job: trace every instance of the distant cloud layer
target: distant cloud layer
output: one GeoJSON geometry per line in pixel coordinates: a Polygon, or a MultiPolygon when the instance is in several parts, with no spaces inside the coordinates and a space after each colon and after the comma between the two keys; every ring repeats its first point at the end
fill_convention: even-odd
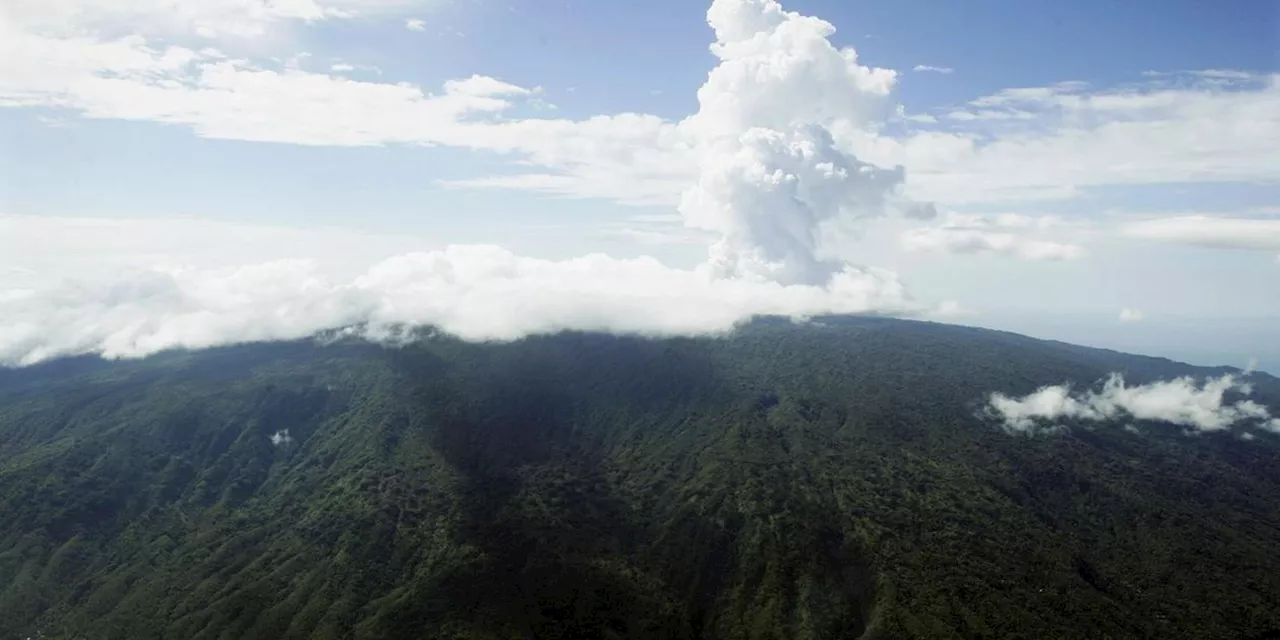
{"type": "Polygon", "coordinates": [[[1251,393],[1252,387],[1232,375],[1206,380],[1201,386],[1189,377],[1129,387],[1120,374],[1111,374],[1100,391],[1092,390],[1073,394],[1068,385],[1047,386],[1019,399],[995,392],[988,398],[988,407],[1009,431],[1023,432],[1051,426],[1056,421],[1064,419],[1099,421],[1126,419],[1160,421],[1204,431],[1222,430],[1240,422],[1248,422],[1269,430],[1280,430],[1280,420],[1273,419],[1268,408],[1248,399],[1228,404],[1225,397],[1229,391],[1244,395],[1251,393]]]}
{"type": "Polygon", "coordinates": [[[1280,255],[1280,219],[1237,218],[1196,215],[1186,215],[1147,220],[1129,224],[1122,228],[1122,233],[1134,237],[1212,248],[1275,252],[1280,255]]]}

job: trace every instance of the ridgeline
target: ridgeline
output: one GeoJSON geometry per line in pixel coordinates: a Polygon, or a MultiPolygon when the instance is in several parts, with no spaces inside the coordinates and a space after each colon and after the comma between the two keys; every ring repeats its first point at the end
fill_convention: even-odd
{"type": "MultiPolygon", "coordinates": [[[[824,318],[804,325],[761,319],[722,339],[647,339],[571,332],[501,344],[472,344],[436,336],[393,348],[358,342],[257,344],[115,362],[78,357],[0,373],[0,638],[160,639],[401,638],[445,639],[650,638],[765,640],[836,638],[1249,638],[1280,631],[1280,435],[1260,432],[1251,442],[1230,431],[1192,435],[1170,424],[1074,424],[1052,435],[1011,435],[980,413],[989,392],[1024,394],[1048,384],[1092,385],[1114,371],[1135,382],[1229,372],[971,328],[880,318],[824,318]]],[[[1254,400],[1280,410],[1280,379],[1254,374],[1254,400]]]]}

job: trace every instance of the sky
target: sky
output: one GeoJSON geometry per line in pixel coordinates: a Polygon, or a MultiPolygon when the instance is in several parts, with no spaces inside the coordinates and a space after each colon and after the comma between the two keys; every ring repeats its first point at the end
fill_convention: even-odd
{"type": "Polygon", "coordinates": [[[874,312],[981,326],[1200,363],[1280,369],[1280,5],[1266,0],[1109,2],[745,0],[566,1],[401,0],[0,0],[0,364],[26,364],[67,354],[142,355],[163,349],[293,337],[347,325],[432,324],[470,339],[505,339],[568,328],[660,335],[721,333],[751,315],[874,312]]]}

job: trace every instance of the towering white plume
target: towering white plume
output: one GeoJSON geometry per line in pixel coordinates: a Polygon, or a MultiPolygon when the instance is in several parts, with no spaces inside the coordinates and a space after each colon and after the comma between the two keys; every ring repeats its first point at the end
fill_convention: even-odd
{"type": "MultiPolygon", "coordinates": [[[[716,275],[761,278],[788,284],[823,284],[844,267],[817,258],[819,224],[836,216],[877,217],[900,204],[894,194],[903,180],[902,168],[885,169],[868,164],[836,148],[829,127],[866,127],[883,108],[896,79],[895,71],[860,66],[853,48],[837,49],[829,40],[835,27],[820,19],[784,11],[776,0],[715,0],[706,16],[717,37],[710,49],[720,60],[698,92],[699,111],[680,125],[698,144],[698,180],[684,193],[679,208],[689,226],[720,233],[723,238],[710,249],[710,264],[716,275]]],[[[930,207],[916,207],[911,212],[932,215],[930,207]]]]}

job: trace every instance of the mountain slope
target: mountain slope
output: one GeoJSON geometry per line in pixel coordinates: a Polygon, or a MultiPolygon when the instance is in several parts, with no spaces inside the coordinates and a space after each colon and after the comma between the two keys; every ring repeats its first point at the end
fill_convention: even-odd
{"type": "MultiPolygon", "coordinates": [[[[571,333],[488,346],[429,336],[399,349],[354,343],[279,343],[170,354],[131,363],[70,360],[0,374],[0,637],[125,638],[578,638],[1247,637],[1280,629],[1280,557],[1280,438],[1264,432],[1248,443],[1228,432],[1189,436],[1170,424],[1143,424],[1139,435],[1108,423],[1034,437],[1010,436],[979,413],[990,391],[1020,394],[1068,380],[1084,386],[1117,371],[1136,381],[1229,372],[955,326],[872,318],[825,318],[806,325],[762,319],[726,339],[644,339],[571,333]]],[[[1280,408],[1280,380],[1255,374],[1255,400],[1280,408]]]]}

